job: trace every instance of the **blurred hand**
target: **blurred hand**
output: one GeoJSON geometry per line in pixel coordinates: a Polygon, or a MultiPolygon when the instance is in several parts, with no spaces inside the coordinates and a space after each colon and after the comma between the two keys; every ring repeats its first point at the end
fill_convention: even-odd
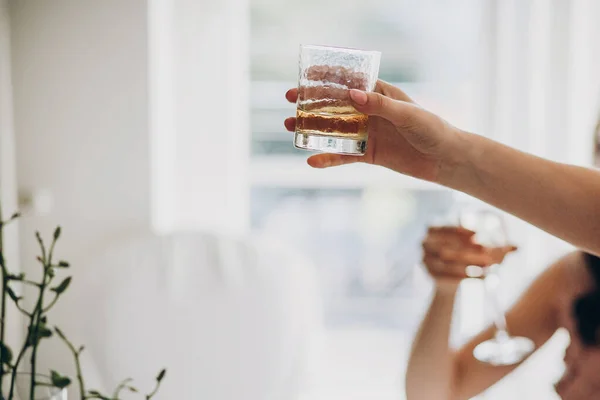
{"type": "MultiPolygon", "coordinates": [[[[367,151],[364,156],[354,156],[334,154],[319,154],[311,156],[308,160],[309,165],[316,168],[323,168],[358,162],[363,162],[383,166],[404,174],[433,182],[438,181],[440,173],[451,168],[460,145],[460,131],[436,115],[421,108],[400,89],[380,80],[379,79],[374,92],[368,93],[353,89],[349,94],[354,107],[360,112],[370,115],[368,133],[369,137],[367,151]]],[[[291,89],[286,94],[286,99],[294,104],[298,97],[298,89],[291,89]]],[[[296,119],[292,117],[285,120],[286,130],[295,131],[296,119]]]]}
{"type": "Polygon", "coordinates": [[[507,254],[516,250],[516,246],[510,246],[491,248],[482,246],[474,241],[475,232],[459,227],[433,227],[428,229],[428,233],[422,245],[424,251],[423,262],[429,273],[436,282],[438,287],[447,287],[455,289],[462,280],[469,277],[466,272],[468,266],[486,267],[501,263],[507,254]]]}

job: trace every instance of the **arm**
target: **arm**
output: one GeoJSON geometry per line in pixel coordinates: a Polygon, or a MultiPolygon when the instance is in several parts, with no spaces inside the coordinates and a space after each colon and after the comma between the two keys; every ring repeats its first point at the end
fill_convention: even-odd
{"type": "Polygon", "coordinates": [[[450,331],[453,308],[458,286],[445,288],[437,286],[435,290],[434,297],[413,343],[406,376],[406,391],[408,400],[432,399],[448,400],[454,398],[455,356],[448,343],[450,331]]]}
{"type": "Polygon", "coordinates": [[[479,198],[535,225],[548,232],[592,253],[600,254],[600,171],[557,163],[527,154],[476,135],[463,134],[461,145],[465,150],[461,152],[463,156],[449,174],[440,176],[441,183],[479,198]]]}
{"type": "MultiPolygon", "coordinates": [[[[588,169],[556,163],[527,154],[482,137],[464,132],[419,106],[398,88],[379,80],[375,93],[367,93],[351,89],[349,94],[355,108],[369,116],[369,144],[366,155],[361,157],[336,154],[318,154],[310,157],[307,163],[316,168],[325,168],[358,162],[363,162],[382,166],[407,175],[441,184],[470,194],[509,212],[581,248],[600,255],[600,172],[588,169]]],[[[297,89],[292,89],[286,95],[288,101],[295,102],[297,98],[297,89]]],[[[293,131],[295,126],[295,117],[285,120],[286,129],[293,131]]]]}
{"type": "MultiPolygon", "coordinates": [[[[448,400],[468,399],[487,389],[517,367],[517,365],[504,367],[491,366],[477,361],[473,356],[473,349],[480,343],[493,337],[494,329],[490,327],[475,337],[467,344],[455,351],[450,348],[448,343],[453,302],[456,294],[457,285],[452,286],[447,281],[436,279],[436,288],[433,301],[416,337],[409,361],[406,378],[407,396],[409,400],[433,399],[448,400]]],[[[577,264],[582,265],[582,259],[579,254],[573,253],[558,261],[549,268],[534,282],[506,316],[511,334],[532,338],[538,348],[548,340],[559,326],[555,316],[558,305],[556,296],[548,296],[548,293],[559,293],[563,290],[564,270],[577,264]]]]}

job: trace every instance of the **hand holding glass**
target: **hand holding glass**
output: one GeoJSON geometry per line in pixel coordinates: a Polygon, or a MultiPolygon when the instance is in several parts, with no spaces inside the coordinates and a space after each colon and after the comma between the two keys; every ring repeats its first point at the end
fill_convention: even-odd
{"type": "Polygon", "coordinates": [[[368,116],[357,111],[352,105],[349,95],[350,89],[358,89],[364,91],[373,91],[377,82],[380,58],[380,52],[321,46],[302,45],[300,51],[298,93],[296,123],[294,146],[301,149],[343,154],[364,155],[367,147],[368,116]]]}
{"type": "MultiPolygon", "coordinates": [[[[473,354],[477,360],[497,366],[514,365],[522,361],[534,350],[534,344],[529,338],[511,336],[508,331],[505,315],[500,306],[497,291],[500,279],[496,273],[497,264],[484,269],[484,283],[486,291],[487,301],[492,305],[494,314],[494,322],[496,330],[494,338],[481,343],[475,348],[473,354]]],[[[486,247],[502,247],[508,245],[507,232],[504,221],[501,216],[491,211],[486,210],[466,211],[460,213],[460,225],[475,232],[475,241],[486,247]]]]}

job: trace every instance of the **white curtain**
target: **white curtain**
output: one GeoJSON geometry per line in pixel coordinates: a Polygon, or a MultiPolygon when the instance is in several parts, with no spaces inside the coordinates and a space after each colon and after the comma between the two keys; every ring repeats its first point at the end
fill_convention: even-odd
{"type": "MultiPolygon", "coordinates": [[[[481,116],[477,129],[491,138],[528,152],[562,162],[584,165],[590,165],[593,153],[593,133],[600,107],[600,1],[592,0],[489,0],[482,38],[483,56],[481,62],[481,116]]],[[[569,245],[514,218],[509,218],[511,239],[522,248],[506,265],[502,299],[507,307],[548,264],[571,249],[569,245]]],[[[489,399],[504,399],[555,398],[551,385],[560,377],[562,354],[568,337],[561,331],[517,373],[512,375],[478,398],[489,399]]],[[[482,311],[464,301],[460,307],[463,339],[482,326],[467,320],[469,316],[482,311]]],[[[477,289],[466,287],[464,299],[477,295],[477,289]]]]}
{"type": "Polygon", "coordinates": [[[213,229],[238,233],[247,232],[249,225],[249,205],[247,168],[249,153],[249,110],[248,106],[249,76],[249,5],[247,0],[231,0],[216,2],[185,0],[150,0],[149,5],[150,84],[152,163],[153,227],[157,232],[168,232],[179,229],[213,229]]]}
{"type": "MultiPolygon", "coordinates": [[[[494,57],[494,82],[492,94],[491,120],[490,133],[494,138],[519,149],[558,161],[582,165],[590,165],[593,153],[593,134],[600,108],[600,4],[594,0],[492,0],[496,27],[491,40],[494,57]]],[[[524,238],[527,242],[526,260],[531,274],[536,274],[549,262],[568,250],[570,246],[534,229],[523,229],[524,238]]]]}

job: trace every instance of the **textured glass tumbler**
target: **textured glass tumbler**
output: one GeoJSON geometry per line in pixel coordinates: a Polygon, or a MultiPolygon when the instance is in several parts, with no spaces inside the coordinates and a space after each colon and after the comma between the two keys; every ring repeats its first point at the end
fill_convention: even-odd
{"type": "Polygon", "coordinates": [[[353,49],[308,45],[300,45],[298,95],[294,147],[302,149],[332,153],[364,155],[367,147],[368,116],[359,112],[353,107],[349,97],[349,89],[373,91],[377,82],[381,53],[374,51],[365,51],[353,49]]]}

